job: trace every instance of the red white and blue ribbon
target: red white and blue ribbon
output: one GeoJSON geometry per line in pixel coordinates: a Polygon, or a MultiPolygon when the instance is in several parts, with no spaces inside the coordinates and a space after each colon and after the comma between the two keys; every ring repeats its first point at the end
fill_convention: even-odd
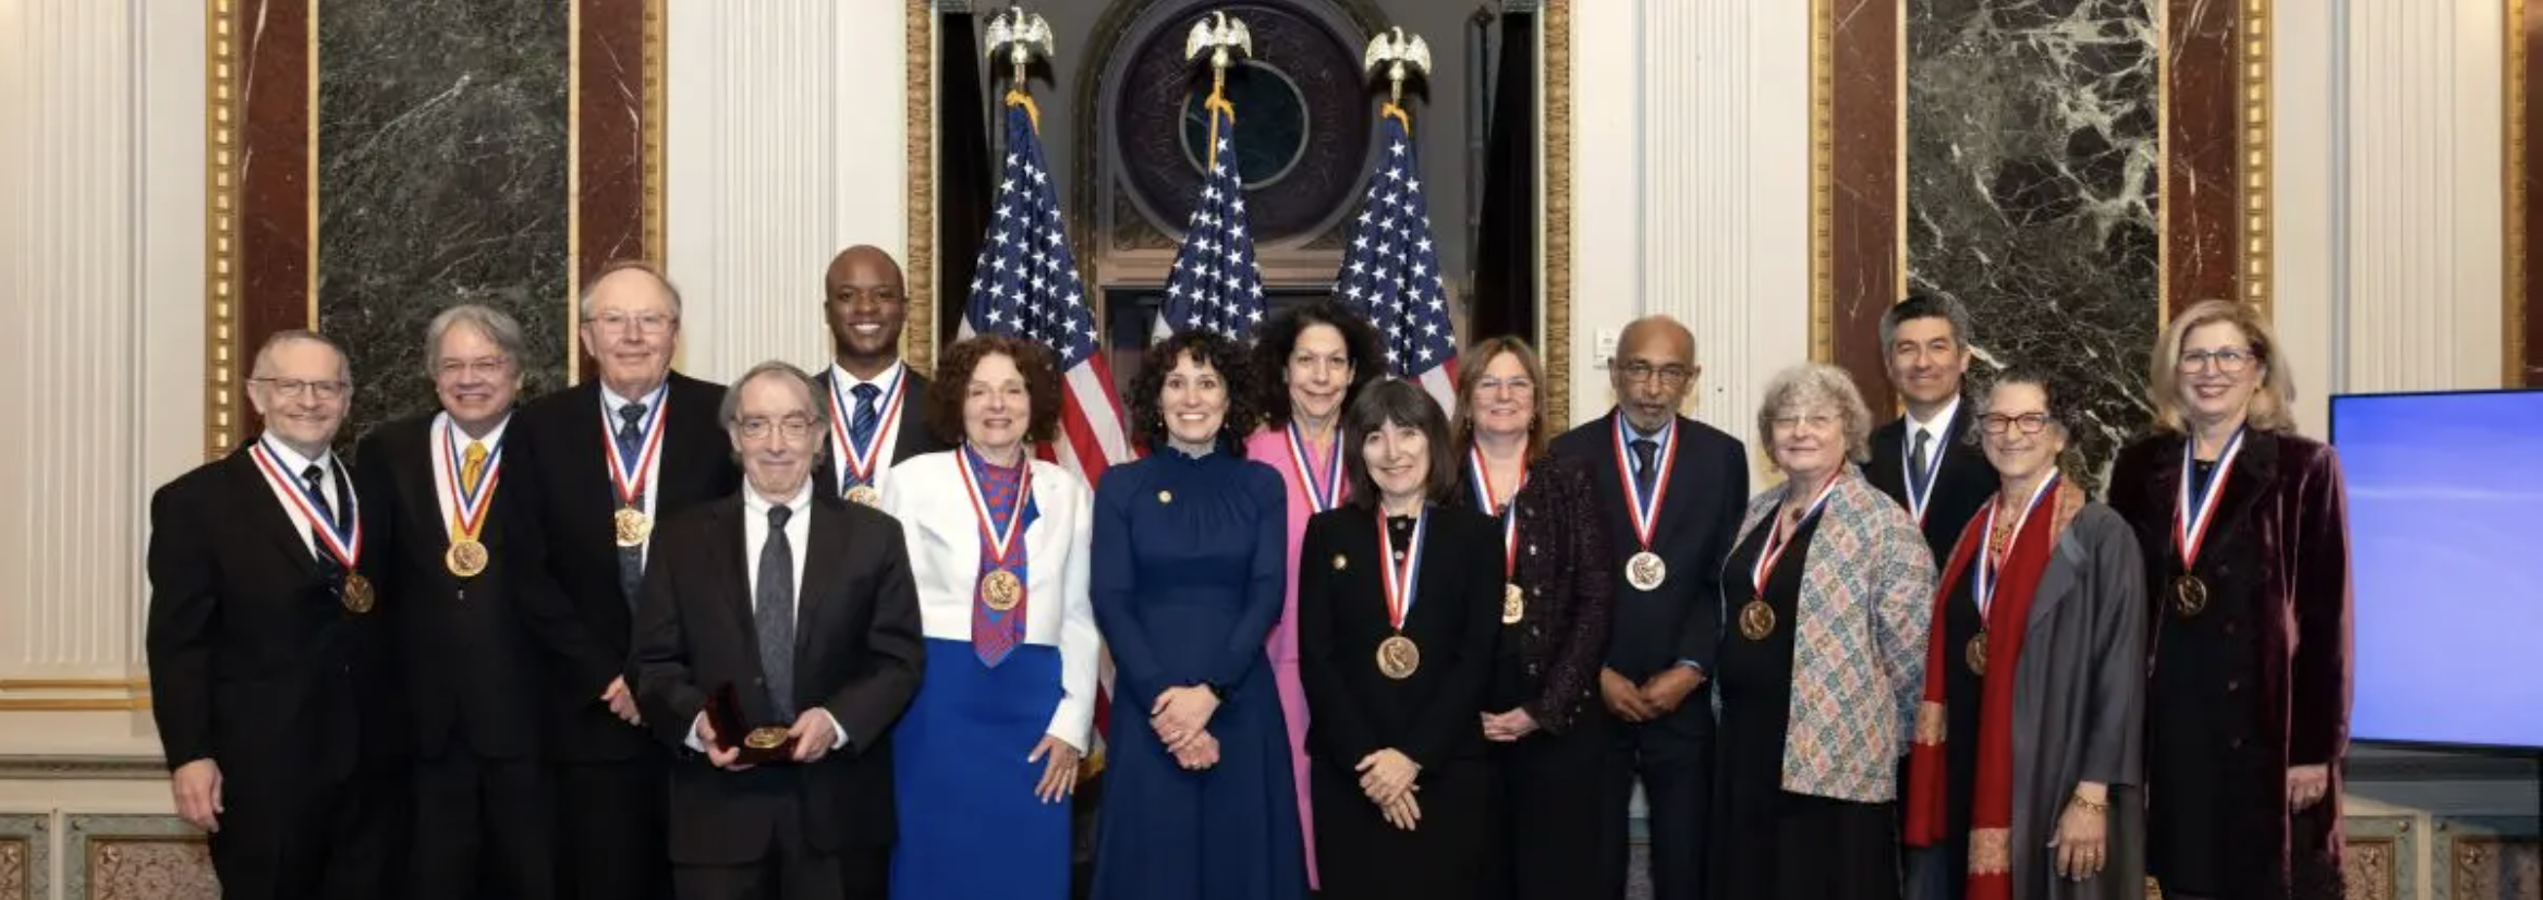
{"type": "Polygon", "coordinates": [[[2209,478],[2202,481],[2196,477],[2196,438],[2185,441],[2181,480],[2175,518],[2175,536],[2185,570],[2194,564],[2230,476],[2232,465],[2242,450],[2247,429],[2239,428],[2224,447],[2209,478]]]}
{"type": "MultiPolygon", "coordinates": [[[[1994,552],[1981,553],[1973,585],[1973,595],[1982,623],[1986,621],[1998,583],[1996,579],[1999,560],[1994,552]]],[[[2012,548],[2019,543],[2028,520],[2062,478],[2053,471],[2035,489],[2023,508],[2022,514],[2014,523],[2013,535],[2004,548],[2004,557],[2010,558],[2012,548]]],[[[1993,536],[2000,504],[1989,502],[1986,523],[1986,534],[1993,536]]]]}
{"type": "Polygon", "coordinates": [[[1674,464],[1676,449],[1674,434],[1677,425],[1674,416],[1656,438],[1659,447],[1655,455],[1656,474],[1653,479],[1653,488],[1649,495],[1643,494],[1633,476],[1625,416],[1619,411],[1614,417],[1614,448],[1619,476],[1630,500],[1629,511],[1640,547],[1647,552],[1652,546],[1658,512],[1664,502],[1674,464]]]}
{"type": "Polygon", "coordinates": [[[877,425],[867,444],[860,447],[853,439],[850,427],[852,406],[846,396],[844,371],[834,368],[830,383],[833,412],[831,418],[834,443],[840,449],[840,491],[844,494],[848,488],[858,485],[873,485],[883,452],[897,432],[898,415],[905,392],[906,365],[898,365],[888,386],[882,388],[882,400],[877,425]]]}
{"type": "Polygon", "coordinates": [[[1309,502],[1311,514],[1327,511],[1339,504],[1342,487],[1342,456],[1339,446],[1330,447],[1323,467],[1311,464],[1308,443],[1296,422],[1292,421],[1286,428],[1286,438],[1294,470],[1309,502]]]}
{"type": "MultiPolygon", "coordinates": [[[[363,533],[358,512],[358,499],[348,504],[349,508],[332,517],[320,514],[319,509],[332,509],[322,498],[312,493],[314,489],[284,472],[278,455],[261,440],[251,450],[251,455],[268,481],[283,492],[285,498],[313,525],[321,547],[339,562],[346,572],[355,571],[363,548],[363,533]]],[[[348,486],[345,497],[354,497],[348,486]]],[[[346,477],[338,471],[337,478],[346,477]]]]}
{"type": "Polygon", "coordinates": [[[1527,474],[1523,465],[1517,485],[1512,491],[1510,504],[1495,505],[1495,493],[1483,455],[1478,448],[1470,448],[1469,463],[1477,488],[1477,506],[1483,513],[1501,519],[1505,549],[1505,580],[1515,572],[1517,522],[1515,511],[1515,494],[1524,489],[1527,474]]]}
{"type": "Polygon", "coordinates": [[[1413,603],[1426,532],[1428,507],[1426,503],[1415,516],[1415,522],[1409,546],[1399,563],[1393,557],[1386,512],[1381,505],[1377,512],[1377,526],[1382,562],[1381,571],[1390,624],[1394,630],[1401,632],[1413,603]]]}
{"type": "Polygon", "coordinates": [[[632,508],[639,506],[646,487],[647,476],[657,455],[665,429],[659,426],[667,412],[667,383],[655,389],[640,428],[642,434],[641,455],[630,463],[621,453],[615,432],[605,416],[601,424],[613,485],[625,507],[632,508]]]}

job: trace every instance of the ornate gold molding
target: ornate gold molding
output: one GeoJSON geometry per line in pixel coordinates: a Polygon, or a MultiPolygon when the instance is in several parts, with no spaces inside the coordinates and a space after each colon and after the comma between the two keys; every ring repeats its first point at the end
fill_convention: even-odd
{"type": "Polygon", "coordinates": [[[1573,188],[1572,3],[1559,0],[1543,6],[1544,26],[1541,30],[1543,146],[1543,260],[1545,276],[1541,327],[1543,337],[1539,352],[1547,377],[1548,422],[1568,423],[1572,376],[1573,188]]]}
{"type": "Polygon", "coordinates": [[[233,0],[207,0],[205,185],[206,189],[206,263],[204,345],[204,459],[215,459],[224,454],[237,438],[231,412],[233,405],[234,342],[236,325],[241,194],[233,162],[238,142],[240,66],[233,0]]]}
{"type": "Polygon", "coordinates": [[[906,246],[904,269],[908,285],[906,325],[903,330],[903,357],[914,369],[931,372],[938,311],[935,228],[936,112],[933,105],[936,47],[934,3],[910,2],[905,4],[905,163],[908,176],[905,200],[906,246]]]}
{"type": "Polygon", "coordinates": [[[1810,291],[1809,300],[1809,351],[1812,361],[1834,362],[1834,253],[1833,230],[1834,208],[1834,105],[1835,83],[1833,52],[1835,29],[1832,0],[1811,0],[1810,173],[1810,226],[1808,238],[1810,291]]]}
{"type": "Polygon", "coordinates": [[[2529,145],[2527,94],[2530,61],[2526,33],[2527,0],[2505,0],[2503,111],[2504,116],[2503,191],[2504,260],[2502,319],[2502,387],[2513,388],[2524,386],[2525,333],[2528,271],[2527,184],[2526,157],[2529,145]]]}
{"type": "Polygon", "coordinates": [[[2244,249],[2240,273],[2242,297],[2266,315],[2272,313],[2272,217],[2270,156],[2274,152],[2271,104],[2272,27],[2270,0],[2242,0],[2241,39],[2238,56],[2241,111],[2237,145],[2241,168],[2239,204],[2242,213],[2244,249]]]}
{"type": "MultiPolygon", "coordinates": [[[[667,171],[666,156],[667,134],[667,0],[645,0],[642,45],[642,65],[643,113],[640,127],[642,202],[641,240],[645,257],[667,270],[667,171]]],[[[578,351],[568,348],[569,357],[578,351]]]]}
{"type": "Polygon", "coordinates": [[[150,685],[145,678],[124,679],[0,679],[0,711],[108,711],[145,710],[151,707],[150,685]]]}

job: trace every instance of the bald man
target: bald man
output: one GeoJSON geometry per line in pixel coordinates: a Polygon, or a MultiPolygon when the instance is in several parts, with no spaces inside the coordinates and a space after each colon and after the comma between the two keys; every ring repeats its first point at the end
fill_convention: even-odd
{"type": "Polygon", "coordinates": [[[911,456],[953,448],[950,442],[928,430],[918,408],[930,381],[900,360],[900,345],[907,314],[906,282],[900,266],[885,250],[860,244],[838,252],[825,271],[823,309],[834,347],[832,363],[813,381],[820,400],[829,406],[830,438],[816,468],[815,483],[818,489],[873,508],[891,466],[911,456]]]}
{"type": "Polygon", "coordinates": [[[1615,739],[1606,772],[1606,825],[1600,839],[1608,861],[1583,897],[1622,897],[1630,799],[1638,778],[1647,799],[1654,900],[1691,900],[1703,894],[1713,728],[1706,687],[1719,629],[1719,572],[1741,520],[1749,492],[1747,459],[1740,440],[1680,414],[1700,375],[1693,334],[1666,316],[1651,316],[1629,324],[1608,367],[1618,406],[1609,414],[1556,438],[1552,451],[1590,464],[1600,507],[1610,510],[1608,564],[1616,584],[1611,639],[1599,690],[1615,739]]]}

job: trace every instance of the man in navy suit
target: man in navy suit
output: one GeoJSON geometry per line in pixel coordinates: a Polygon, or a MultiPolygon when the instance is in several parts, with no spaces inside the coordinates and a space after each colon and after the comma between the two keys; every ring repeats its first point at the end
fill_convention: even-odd
{"type": "Polygon", "coordinates": [[[1724,432],[1678,414],[1699,376],[1692,333],[1665,315],[1639,319],[1625,329],[1608,370],[1619,403],[1613,412],[1556,438],[1553,452],[1585,461],[1592,467],[1599,505],[1610,512],[1611,565],[1618,576],[1609,651],[1600,682],[1605,709],[1620,721],[1605,777],[1607,864],[1583,895],[1621,897],[1623,890],[1630,802],[1636,780],[1641,782],[1648,806],[1650,861],[1655,900],[1693,900],[1703,892],[1713,730],[1705,684],[1719,633],[1719,568],[1729,552],[1749,494],[1749,468],[1743,444],[1724,432]]]}
{"type": "Polygon", "coordinates": [[[1880,336],[1887,355],[1887,372],[1905,404],[1905,415],[1873,431],[1865,477],[1873,486],[1904,505],[1917,520],[1938,567],[1946,562],[1963,529],[1996,491],[2000,480],[1974,439],[1975,411],[1962,400],[1964,377],[1971,359],[1969,315],[1960,304],[1945,296],[1919,292],[1884,312],[1880,336]]]}
{"type": "Polygon", "coordinates": [[[814,378],[816,399],[829,406],[830,436],[814,477],[825,491],[872,508],[890,467],[909,457],[953,448],[953,444],[928,429],[920,412],[930,381],[901,360],[899,347],[906,320],[907,294],[902,270],[885,250],[860,244],[838,252],[825,272],[823,309],[834,347],[832,364],[814,378]]]}

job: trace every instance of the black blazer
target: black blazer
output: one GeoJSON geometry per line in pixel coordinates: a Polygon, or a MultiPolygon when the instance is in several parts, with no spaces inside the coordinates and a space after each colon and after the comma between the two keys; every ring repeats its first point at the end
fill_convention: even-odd
{"type": "MultiPolygon", "coordinates": [[[[897,414],[900,422],[891,456],[882,465],[887,468],[918,455],[952,449],[956,446],[937,435],[927,427],[924,411],[931,380],[905,364],[905,397],[897,414]]],[[[826,441],[815,470],[817,489],[835,493],[839,480],[839,458],[845,452],[832,441],[826,441]]],[[[818,402],[831,403],[831,369],[826,367],[814,380],[818,402]]]]}
{"type": "MultiPolygon", "coordinates": [[[[1925,518],[1919,526],[1939,570],[1947,561],[1965,526],[1999,489],[2002,481],[1973,439],[1977,428],[1975,402],[1963,399],[1938,450],[1942,455],[1925,518]]],[[[1862,468],[1870,484],[1908,509],[1903,449],[1907,426],[1904,417],[1876,429],[1870,437],[1870,459],[1862,468]]]]}
{"type": "MultiPolygon", "coordinates": [[[[406,737],[386,622],[393,601],[385,597],[368,614],[344,608],[337,581],[322,576],[318,563],[246,448],[177,477],[152,495],[147,570],[152,589],[145,636],[153,697],[152,710],[169,768],[210,757],[223,769],[229,804],[235,809],[274,803],[303,786],[340,780],[359,766],[391,764],[403,755],[406,737]]],[[[366,547],[359,562],[365,576],[377,582],[379,551],[366,547]]],[[[357,511],[368,505],[355,483],[357,511]]]]}
{"type": "MultiPolygon", "coordinates": [[[[608,468],[600,387],[596,381],[549,394],[521,409],[507,429],[506,468],[512,478],[537,482],[532,518],[542,536],[543,556],[524,590],[554,592],[588,636],[568,654],[549,654],[541,710],[551,755],[581,762],[627,759],[646,751],[645,735],[616,718],[599,699],[611,680],[627,672],[633,601],[621,590],[612,514],[619,504],[608,468]]],[[[673,372],[669,376],[668,404],[656,485],[650,485],[658,525],[685,508],[733,494],[741,484],[730,441],[717,422],[724,387],[673,372]]],[[[660,553],[665,547],[658,535],[649,542],[649,553],[660,553]]]]}
{"type": "Polygon", "coordinates": [[[1386,562],[1373,510],[1355,503],[1311,516],[1302,539],[1298,576],[1300,672],[1310,712],[1309,753],[1326,764],[1350,769],[1369,753],[1393,747],[1427,770],[1455,758],[1480,757],[1488,751],[1477,718],[1487,710],[1504,583],[1502,551],[1494,521],[1471,509],[1436,504],[1430,513],[1415,597],[1403,632],[1421,651],[1417,671],[1402,681],[1387,678],[1376,668],[1378,644],[1392,634],[1380,569],[1386,562]]]}
{"type": "Polygon", "coordinates": [[[834,854],[846,846],[886,847],[896,834],[889,729],[915,694],[923,667],[923,633],[903,530],[890,516],[814,490],[796,617],[793,700],[799,710],[827,709],[850,739],[845,747],[806,767],[784,762],[735,773],[718,770],[684,744],[710,692],[734,684],[745,722],[778,723],[767,700],[753,615],[741,495],[680,513],[658,532],[643,588],[634,661],[638,699],[649,727],[678,756],[671,773],[670,857],[682,864],[730,865],[759,860],[771,843],[772,805],[754,799],[792,791],[801,801],[805,839],[813,848],[834,854]]]}
{"type": "MultiPolygon", "coordinates": [[[[544,562],[543,542],[535,521],[536,479],[521,476],[520,456],[502,453],[479,539],[490,551],[486,570],[463,580],[445,568],[450,531],[442,515],[433,452],[435,412],[391,422],[372,431],[358,446],[356,474],[364,502],[367,554],[377,554],[391,628],[401,657],[417,752],[432,758],[459,742],[485,758],[516,759],[533,755],[541,719],[536,694],[543,648],[565,656],[602,654],[561,595],[534,589],[546,581],[525,576],[544,562]]],[[[506,429],[507,443],[518,429],[506,429]]]]}
{"type": "Polygon", "coordinates": [[[1614,438],[1616,412],[1612,412],[1555,438],[1553,453],[1587,462],[1598,505],[1607,511],[1603,525],[1611,552],[1600,562],[1615,572],[1613,618],[1606,667],[1639,682],[1684,659],[1710,670],[1720,632],[1719,587],[1722,565],[1732,548],[1749,497],[1749,468],[1744,444],[1719,429],[1679,416],[1675,440],[1679,444],[1653,537],[1653,551],[1662,557],[1668,574],[1657,591],[1638,591],[1623,575],[1625,562],[1642,549],[1632,519],[1630,494],[1619,472],[1631,472],[1629,458],[1620,470],[1614,438]]]}

